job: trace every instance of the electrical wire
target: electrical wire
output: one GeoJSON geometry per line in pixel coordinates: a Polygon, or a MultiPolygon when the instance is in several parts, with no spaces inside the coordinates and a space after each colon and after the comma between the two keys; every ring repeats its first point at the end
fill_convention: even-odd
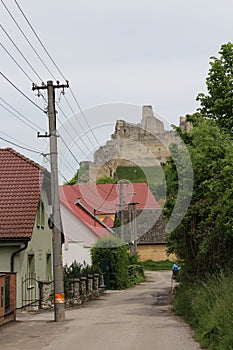
{"type": "MultiPolygon", "coordinates": [[[[74,110],[69,102],[66,97],[65,95],[64,98],[70,109],[74,116],[81,128],[84,133],[86,133],[86,131],[80,122],[80,121],[77,116],[74,110]]],[[[94,148],[95,146],[90,138],[88,134],[86,134],[86,135],[88,139],[92,145],[94,148]]],[[[83,112],[80,109],[81,113],[83,112]]],[[[98,140],[97,141],[98,143],[98,140]]]]}
{"type": "MultiPolygon", "coordinates": [[[[54,65],[63,78],[63,79],[67,80],[53,59],[35,31],[21,8],[16,0],[14,0],[14,1],[24,18],[36,37],[39,42],[54,65]]],[[[5,4],[3,0],[1,0],[1,1],[3,5],[21,33],[32,49],[41,62],[55,80],[57,79],[55,77],[44,62],[38,54],[17,22],[5,4]]],[[[76,98],[72,89],[70,89],[72,96],[78,107],[91,132],[95,139],[98,144],[101,145],[100,143],[93,132],[93,131],[84,114],[79,103],[78,102],[77,98],[76,98]]],[[[25,97],[42,111],[46,112],[42,109],[37,105],[30,99],[18,88],[2,73],[0,72],[1,75],[15,88],[25,97]]],[[[62,137],[61,138],[61,139],[65,146],[79,165],[80,167],[80,163],[76,157],[70,149],[62,137]]],[[[5,33],[17,49],[21,54],[26,59],[19,49],[17,47],[14,42],[9,36],[3,28],[2,26],[1,26],[5,33]]],[[[68,103],[69,107],[70,107],[73,112],[74,115],[77,116],[76,115],[72,108],[70,104],[68,103]]],[[[41,81],[42,82],[43,81],[35,71],[34,72],[41,81]]],[[[25,61],[31,66],[29,67],[33,68],[27,60],[25,61]]],[[[82,126],[82,130],[85,132],[84,128],[82,126]]],[[[80,121],[78,121],[80,125],[81,127],[80,121]]],[[[90,143],[91,141],[88,135],[90,143]]],[[[110,195],[111,191],[110,192],[108,195],[110,195]]],[[[68,102],[67,99],[65,100],[68,102]]]]}
{"type": "MultiPolygon", "coordinates": [[[[110,191],[109,192],[103,191],[103,192],[107,194],[107,196],[104,200],[102,204],[97,208],[92,208],[95,210],[99,210],[107,200],[111,194],[111,193],[115,186],[115,184],[112,184],[112,187],[110,191]]],[[[74,185],[70,185],[70,187],[75,193],[76,194],[80,196],[80,192],[78,190],[74,185]]],[[[68,180],[69,181],[60,171],[59,174],[67,184],[68,180]]],[[[94,204],[94,206],[96,206],[96,202],[91,201],[89,198],[87,199],[88,203],[94,204]]],[[[115,207],[108,207],[108,210],[115,210],[115,207]]],[[[96,195],[96,193],[89,188],[89,191],[96,195]]],[[[71,202],[69,203],[73,204],[75,203],[71,202]]],[[[85,197],[84,200],[86,201],[85,197]]],[[[66,184],[65,186],[67,186],[66,184]]]]}
{"type": "MultiPolygon", "coordinates": [[[[14,17],[8,8],[5,4],[3,0],[1,0],[2,3],[8,13],[12,19],[23,36],[35,54],[42,64],[47,70],[52,77],[56,80],[56,79],[53,74],[49,69],[48,67],[41,58],[40,56],[33,46],[30,41],[25,34],[18,23],[15,19],[14,17]]],[[[43,81],[42,79],[41,81],[43,81]]]]}
{"type": "MultiPolygon", "coordinates": [[[[37,39],[49,58],[56,68],[59,73],[66,82],[67,80],[65,76],[60,69],[48,51],[40,38],[33,27],[22,9],[19,4],[17,0],[14,0],[15,3],[25,20],[37,39]]],[[[88,127],[97,143],[98,143],[100,147],[101,145],[94,133],[83,111],[73,91],[71,87],[70,86],[70,91],[73,98],[80,111],[81,114],[88,126],[88,127]]],[[[2,2],[4,1],[2,0],[1,0],[2,2]]],[[[51,75],[54,77],[52,74],[51,75]]]]}
{"type": "Polygon", "coordinates": [[[20,69],[30,81],[32,84],[33,82],[33,80],[31,78],[25,71],[21,66],[14,58],[10,53],[1,42],[0,44],[4,50],[8,55],[20,69]]]}
{"type": "MultiPolygon", "coordinates": [[[[33,153],[42,155],[44,156],[43,152],[38,151],[27,147],[21,146],[18,144],[14,142],[8,140],[0,136],[0,139],[3,140],[3,141],[15,146],[19,147],[20,148],[33,153]]],[[[7,136],[11,138],[9,135],[7,136]]]]}
{"type": "Polygon", "coordinates": [[[15,43],[14,41],[3,27],[1,24],[0,26],[2,30],[14,46],[26,62],[40,81],[44,81],[42,79],[36,71],[31,64],[27,59],[25,56],[15,43]]]}
{"type": "Polygon", "coordinates": [[[64,140],[62,136],[60,134],[59,136],[60,138],[63,143],[67,149],[74,159],[78,164],[80,167],[80,163],[77,158],[74,154],[69,148],[69,147],[65,141],[64,140]]]}
{"type": "Polygon", "coordinates": [[[2,98],[0,96],[0,100],[13,110],[14,112],[18,113],[21,117],[29,122],[29,124],[28,124],[18,116],[15,114],[10,110],[0,103],[1,106],[15,117],[23,123],[35,131],[39,130],[44,131],[43,129],[38,126],[38,125],[33,122],[28,118],[26,117],[18,111],[2,98]],[[31,126],[34,125],[37,129],[31,126]]]}
{"type": "Polygon", "coordinates": [[[70,86],[70,90],[71,94],[79,109],[81,114],[86,122],[88,127],[96,141],[99,145],[100,147],[101,145],[99,141],[96,137],[86,117],[76,97],[71,87],[70,86]]]}
{"type": "Polygon", "coordinates": [[[46,111],[45,111],[38,105],[34,102],[25,94],[13,83],[1,72],[0,71],[0,75],[10,84],[21,94],[29,101],[35,106],[39,109],[44,113],[46,113],[46,111]]]}
{"type": "Polygon", "coordinates": [[[14,0],[14,1],[24,18],[34,34],[44,50],[56,68],[65,81],[67,80],[55,62],[44,45],[42,42],[34,29],[28,19],[16,0],[14,0]]]}
{"type": "MultiPolygon", "coordinates": [[[[86,155],[81,148],[73,138],[69,131],[67,129],[64,125],[60,119],[60,118],[57,117],[57,119],[60,124],[66,132],[70,137],[73,142],[79,149],[81,153],[85,156],[86,156],[86,155]]],[[[66,116],[62,109],[61,109],[59,105],[57,105],[58,109],[61,111],[64,116],[65,116],[66,120],[73,130],[75,130],[72,124],[68,118],[66,118],[66,116]]],[[[90,148],[89,150],[89,148],[85,143],[82,138],[80,138],[80,139],[86,148],[89,153],[90,148]]],[[[76,135],[79,137],[80,137],[78,134],[76,135]]]]}

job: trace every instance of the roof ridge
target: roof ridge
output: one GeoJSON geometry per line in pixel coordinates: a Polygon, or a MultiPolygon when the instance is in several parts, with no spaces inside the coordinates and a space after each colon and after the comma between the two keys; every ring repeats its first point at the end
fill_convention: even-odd
{"type": "Polygon", "coordinates": [[[37,168],[42,171],[47,171],[48,173],[48,170],[46,168],[39,164],[29,158],[18,152],[12,148],[10,147],[6,147],[8,148],[0,148],[0,152],[4,152],[5,151],[9,152],[14,155],[20,158],[26,162],[37,168]]]}

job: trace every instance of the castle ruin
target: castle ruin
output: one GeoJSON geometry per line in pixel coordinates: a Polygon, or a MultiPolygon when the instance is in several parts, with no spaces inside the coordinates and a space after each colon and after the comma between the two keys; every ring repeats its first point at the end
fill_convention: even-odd
{"type": "MultiPolygon", "coordinates": [[[[105,145],[100,147],[94,154],[93,162],[81,162],[80,169],[80,175],[79,182],[94,182],[101,177],[114,177],[118,166],[138,166],[143,167],[160,165],[160,163],[165,162],[169,155],[169,144],[179,142],[174,130],[165,130],[163,122],[154,116],[152,106],[142,106],[142,118],[139,124],[130,123],[123,120],[117,120],[114,133],[111,135],[111,139],[107,141],[105,145]]],[[[180,118],[180,127],[187,128],[185,121],[185,118],[180,118]]]]}

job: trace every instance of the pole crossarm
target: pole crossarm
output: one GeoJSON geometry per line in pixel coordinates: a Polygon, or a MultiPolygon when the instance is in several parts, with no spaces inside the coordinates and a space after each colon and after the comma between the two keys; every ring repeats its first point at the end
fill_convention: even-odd
{"type": "MultiPolygon", "coordinates": [[[[32,85],[32,89],[33,91],[38,90],[44,90],[48,88],[49,87],[45,84],[43,82],[41,86],[37,86],[37,85],[33,83],[32,85]]],[[[66,84],[60,84],[58,80],[56,83],[58,84],[52,86],[54,87],[52,88],[57,89],[55,88],[62,89],[69,88],[69,83],[70,82],[66,81],[66,84]]],[[[47,85],[49,82],[48,80],[47,85]]]]}

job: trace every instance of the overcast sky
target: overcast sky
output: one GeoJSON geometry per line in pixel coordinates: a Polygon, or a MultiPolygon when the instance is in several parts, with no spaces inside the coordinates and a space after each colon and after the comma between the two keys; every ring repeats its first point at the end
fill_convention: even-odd
{"type": "MultiPolygon", "coordinates": [[[[217,56],[222,44],[232,41],[233,27],[233,0],[227,0],[162,0],[126,1],[98,0],[69,0],[65,1],[53,0],[17,0],[31,24],[63,74],[69,81],[76,98],[84,113],[86,120],[80,114],[75,118],[73,112],[78,113],[79,109],[68,89],[66,95],[69,106],[62,95],[58,105],[59,129],[67,144],[74,152],[77,160],[69,158],[69,165],[63,162],[64,176],[70,178],[81,160],[91,159],[93,150],[97,148],[109,138],[116,119],[124,119],[136,123],[140,122],[141,106],[145,104],[152,105],[155,114],[169,124],[178,124],[180,116],[194,112],[198,106],[195,100],[198,92],[205,92],[205,80],[208,73],[210,56],[217,56]],[[79,145],[79,150],[73,145],[86,131],[90,137],[86,136],[79,145]],[[66,131],[60,126],[67,118],[71,118],[73,129],[66,120],[66,131]],[[67,128],[72,135],[67,135],[67,128]],[[89,126],[94,127],[90,133],[89,126]]],[[[31,80],[39,85],[41,84],[39,77],[44,81],[53,80],[53,76],[63,84],[64,80],[41,47],[13,0],[0,0],[1,42],[5,49],[1,48],[1,72],[24,93],[43,109],[46,104],[42,97],[38,98],[31,89],[31,80]],[[3,1],[36,51],[53,75],[47,71],[24,38],[3,5],[3,1]],[[33,67],[37,74],[27,64],[2,28],[5,30],[33,67]],[[29,77],[23,73],[5,50],[17,61],[29,77]]],[[[45,149],[46,140],[36,138],[36,131],[25,125],[0,106],[1,137],[9,139],[8,135],[27,146],[41,151],[45,149]]],[[[47,117],[4,79],[0,78],[2,104],[6,105],[4,101],[28,118],[43,130],[47,130],[47,117]]],[[[42,157],[18,148],[0,140],[0,147],[12,147],[29,157],[46,166],[42,157]]],[[[61,157],[68,157],[64,145],[61,149],[61,157]]]]}

